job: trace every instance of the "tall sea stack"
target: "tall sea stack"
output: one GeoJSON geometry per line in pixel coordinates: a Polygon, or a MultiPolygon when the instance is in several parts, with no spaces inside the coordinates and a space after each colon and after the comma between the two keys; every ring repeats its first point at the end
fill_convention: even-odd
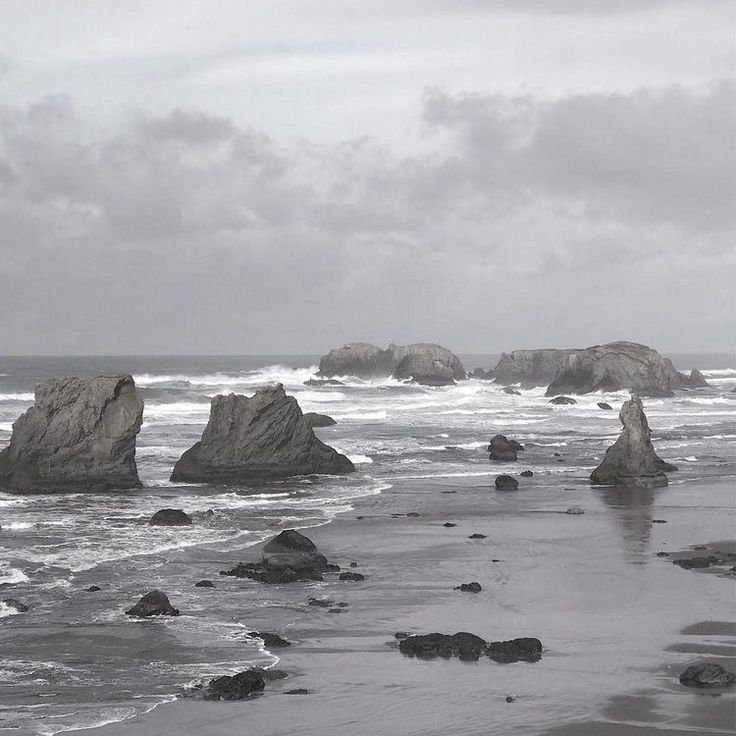
{"type": "Polygon", "coordinates": [[[0,453],[0,488],[17,492],[85,492],[140,486],[135,460],[136,436],[140,429],[144,404],[130,374],[90,378],[56,378],[36,386],[34,405],[15,421],[9,446],[0,453]]]}

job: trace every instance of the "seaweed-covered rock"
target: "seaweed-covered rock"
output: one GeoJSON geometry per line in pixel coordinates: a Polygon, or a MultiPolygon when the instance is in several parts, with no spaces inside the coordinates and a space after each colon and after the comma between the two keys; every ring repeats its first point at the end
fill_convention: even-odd
{"type": "Polygon", "coordinates": [[[116,375],[91,378],[56,378],[35,386],[35,404],[15,421],[9,446],[0,453],[0,488],[16,492],[41,492],[45,493],[99,491],[117,488],[132,488],[140,485],[135,460],[135,442],[141,425],[143,402],[130,375],[116,375]]]}
{"type": "Polygon", "coordinates": [[[342,474],[355,471],[350,460],[319,440],[303,415],[296,399],[285,394],[282,384],[258,390],[252,398],[240,395],[217,395],[212,400],[209,420],[200,441],[184,453],[175,466],[170,480],[189,482],[247,482],[309,474],[342,474]]]}
{"type": "Polygon", "coordinates": [[[179,610],[172,606],[166,594],[161,591],[155,590],[146,594],[131,608],[125,611],[126,615],[137,617],[147,617],[160,615],[175,616],[179,616],[179,610]]]}
{"type": "Polygon", "coordinates": [[[679,679],[680,683],[688,687],[703,688],[714,688],[733,687],[736,683],[736,675],[733,673],[724,669],[721,665],[714,663],[704,663],[690,666],[680,675],[679,679]]]}
{"type": "Polygon", "coordinates": [[[172,526],[188,526],[192,524],[192,519],[187,513],[180,509],[165,508],[158,511],[153,515],[149,521],[149,525],[172,526]]]}
{"type": "Polygon", "coordinates": [[[405,655],[425,659],[430,659],[438,657],[447,658],[456,656],[464,660],[477,661],[486,648],[486,641],[477,636],[466,632],[459,632],[453,635],[435,633],[423,635],[412,635],[402,639],[399,643],[399,651],[405,655]]]}
{"type": "Polygon", "coordinates": [[[469,583],[464,583],[460,585],[455,587],[454,590],[459,590],[463,592],[469,592],[476,593],[481,592],[482,588],[479,582],[471,582],[469,583]]]}
{"type": "Polygon", "coordinates": [[[487,656],[495,661],[503,663],[510,663],[520,661],[534,662],[541,659],[543,648],[541,641],[535,638],[518,638],[508,641],[492,642],[488,645],[485,652],[487,656]]]}
{"type": "Polygon", "coordinates": [[[623,403],[619,416],[623,426],[622,433],[616,441],[606,452],[602,461],[589,477],[593,484],[628,486],[655,487],[668,485],[668,480],[662,469],[664,461],[656,455],[651,440],[651,433],[639,396],[632,395],[631,399],[623,403]]]}

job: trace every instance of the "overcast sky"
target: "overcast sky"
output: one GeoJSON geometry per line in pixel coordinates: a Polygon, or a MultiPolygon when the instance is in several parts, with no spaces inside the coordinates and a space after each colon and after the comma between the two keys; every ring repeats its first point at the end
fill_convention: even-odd
{"type": "Polygon", "coordinates": [[[0,0],[0,352],[7,354],[321,353],[346,341],[438,341],[459,352],[494,352],[513,348],[582,346],[618,339],[640,340],[664,351],[730,351],[734,343],[736,155],[735,3],[731,0],[99,0],[0,0]]]}

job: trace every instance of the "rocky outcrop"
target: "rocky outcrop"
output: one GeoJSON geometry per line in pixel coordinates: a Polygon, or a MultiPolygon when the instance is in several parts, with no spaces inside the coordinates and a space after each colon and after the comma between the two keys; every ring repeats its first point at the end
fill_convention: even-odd
{"type": "Polygon", "coordinates": [[[192,525],[192,519],[187,513],[180,509],[165,508],[158,511],[153,515],[149,521],[149,525],[168,526],[187,526],[192,525]]]}
{"type": "Polygon", "coordinates": [[[621,341],[575,351],[568,356],[560,370],[547,388],[546,396],[561,394],[584,394],[596,391],[613,391],[628,390],[643,396],[665,397],[673,395],[673,390],[681,385],[684,376],[676,371],[670,360],[665,358],[655,350],[637,343],[621,341]]]}
{"type": "Polygon", "coordinates": [[[507,437],[499,434],[493,437],[488,445],[489,459],[498,462],[508,462],[517,460],[517,452],[524,451],[524,447],[516,441],[507,439],[507,437]]]}
{"type": "Polygon", "coordinates": [[[703,688],[716,688],[733,687],[736,683],[736,674],[726,670],[720,665],[716,663],[704,663],[690,666],[679,676],[680,683],[688,687],[703,688]]]}
{"type": "Polygon", "coordinates": [[[160,615],[175,616],[179,616],[179,610],[172,606],[166,594],[161,591],[155,590],[144,595],[132,608],[125,611],[126,615],[137,617],[147,617],[160,615]]]}
{"type": "Polygon", "coordinates": [[[655,453],[651,440],[651,433],[639,396],[633,395],[631,399],[623,404],[619,414],[623,429],[621,434],[614,444],[608,449],[601,463],[589,477],[594,484],[636,487],[655,487],[667,485],[668,480],[662,469],[667,465],[655,453]]]}
{"type": "Polygon", "coordinates": [[[265,687],[265,680],[263,676],[263,671],[259,668],[252,668],[232,676],[224,675],[209,681],[208,685],[202,694],[203,699],[215,701],[232,701],[243,700],[254,694],[262,692],[265,687]]]}
{"type": "Polygon", "coordinates": [[[331,417],[327,415],[311,412],[303,414],[305,420],[306,420],[310,427],[315,428],[333,426],[338,423],[331,417]]]}
{"type": "Polygon", "coordinates": [[[289,529],[282,532],[271,540],[263,547],[261,562],[241,563],[231,570],[223,570],[219,574],[251,579],[270,584],[280,584],[306,580],[321,580],[324,572],[339,572],[339,566],[330,565],[311,540],[293,529],[289,529]]]}
{"type": "Polygon", "coordinates": [[[516,479],[511,476],[504,474],[497,476],[494,482],[495,488],[498,490],[517,490],[519,483],[516,479]]]}
{"type": "Polygon", "coordinates": [[[262,640],[265,647],[270,649],[273,648],[283,648],[291,646],[291,642],[290,642],[277,634],[268,632],[249,631],[246,635],[250,638],[258,638],[262,640]]]}
{"type": "Polygon", "coordinates": [[[448,658],[456,656],[464,660],[476,661],[484,654],[495,661],[503,663],[522,661],[535,662],[541,659],[543,648],[541,641],[535,638],[521,638],[500,642],[487,642],[480,637],[466,632],[460,632],[453,635],[435,633],[424,635],[413,635],[402,638],[399,644],[399,651],[406,655],[423,659],[432,659],[437,657],[448,658]]]}
{"type": "Polygon", "coordinates": [[[575,399],[565,396],[556,396],[555,398],[551,399],[548,403],[556,405],[573,405],[577,403],[575,399]]]}
{"type": "Polygon", "coordinates": [[[215,396],[212,400],[209,420],[200,441],[184,453],[175,466],[170,480],[189,482],[248,482],[310,474],[342,474],[355,471],[350,460],[319,440],[303,415],[295,398],[286,395],[282,384],[258,390],[253,397],[233,394],[215,396]]]}
{"type": "Polygon", "coordinates": [[[411,380],[426,385],[446,385],[466,378],[465,370],[459,358],[446,348],[436,344],[422,343],[400,346],[392,344],[386,349],[367,343],[349,343],[338,349],[334,349],[320,360],[318,376],[325,377],[348,375],[366,379],[392,376],[401,380],[411,380]]]}
{"type": "Polygon", "coordinates": [[[0,488],[17,492],[41,492],[45,493],[99,491],[115,488],[127,488],[140,486],[135,460],[135,442],[141,425],[143,403],[129,374],[91,378],[56,378],[36,386],[34,405],[15,421],[9,446],[0,453],[0,488]]]}
{"type": "Polygon", "coordinates": [[[578,351],[575,349],[541,349],[537,350],[517,350],[510,353],[504,353],[492,373],[497,382],[505,385],[520,384],[522,388],[530,388],[549,385],[555,378],[564,365],[568,357],[578,351]]]}
{"type": "Polygon", "coordinates": [[[507,641],[497,642],[491,642],[488,646],[485,652],[487,656],[495,661],[502,663],[510,663],[520,661],[535,662],[541,659],[543,649],[543,645],[539,639],[530,637],[523,637],[507,641]]]}
{"type": "Polygon", "coordinates": [[[689,388],[693,389],[702,388],[706,388],[710,386],[701,372],[697,369],[693,369],[689,376],[679,373],[680,379],[676,387],[679,388],[689,388]]]}

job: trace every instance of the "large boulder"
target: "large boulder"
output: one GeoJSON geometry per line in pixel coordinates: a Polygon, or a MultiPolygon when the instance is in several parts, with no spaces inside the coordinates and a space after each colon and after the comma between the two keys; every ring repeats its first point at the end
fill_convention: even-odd
{"type": "Polygon", "coordinates": [[[340,348],[332,350],[320,360],[318,376],[329,377],[340,375],[350,375],[362,378],[393,377],[403,380],[411,380],[426,385],[445,385],[467,378],[463,365],[458,357],[446,348],[436,344],[420,343],[402,346],[392,344],[386,349],[367,343],[349,343],[340,348]]]}
{"type": "Polygon", "coordinates": [[[312,412],[304,413],[304,418],[312,428],[316,428],[332,426],[336,425],[337,423],[333,418],[327,415],[312,412]]]}
{"type": "Polygon", "coordinates": [[[546,396],[554,396],[560,394],[584,394],[596,391],[613,391],[628,390],[643,396],[665,397],[673,395],[673,389],[680,387],[684,376],[676,371],[670,360],[645,345],[622,341],[591,347],[571,353],[547,389],[546,396]]]}
{"type": "Polygon", "coordinates": [[[202,695],[205,700],[217,701],[221,700],[230,701],[242,700],[254,694],[262,692],[265,687],[264,671],[260,668],[251,668],[231,676],[226,675],[210,680],[202,695]]]}
{"type": "Polygon", "coordinates": [[[393,377],[402,380],[411,380],[424,385],[448,385],[453,383],[457,380],[463,380],[467,378],[463,365],[457,356],[448,349],[436,344],[419,343],[406,346],[389,345],[389,349],[393,355],[394,364],[393,377]]]}
{"type": "Polygon", "coordinates": [[[627,486],[653,487],[666,486],[669,482],[663,471],[666,463],[656,455],[651,440],[651,432],[643,408],[641,400],[638,396],[632,395],[631,399],[623,404],[619,414],[623,429],[618,439],[607,451],[601,463],[593,472],[590,477],[593,484],[627,486]]]}
{"type": "Polygon", "coordinates": [[[286,395],[282,384],[258,390],[253,397],[233,394],[215,396],[212,400],[209,420],[200,441],[184,453],[175,466],[170,479],[175,482],[247,482],[310,474],[342,474],[354,471],[354,466],[348,458],[319,440],[303,415],[295,398],[286,395]]]}
{"type": "Polygon", "coordinates": [[[35,404],[15,421],[9,446],[0,453],[0,488],[18,492],[81,492],[140,486],[135,459],[136,436],[140,429],[143,410],[143,402],[130,375],[115,375],[92,378],[54,378],[35,387],[35,404]]]}
{"type": "Polygon", "coordinates": [[[352,376],[363,378],[385,377],[391,375],[394,367],[394,358],[392,352],[368,343],[357,342],[345,344],[340,348],[331,350],[327,355],[321,358],[317,375],[322,377],[345,376],[352,376]]]}
{"type": "Polygon", "coordinates": [[[489,456],[490,460],[498,462],[508,462],[517,460],[517,453],[524,450],[523,446],[515,440],[509,440],[506,436],[498,434],[494,436],[491,440],[488,446],[489,456]]]}
{"type": "Polygon", "coordinates": [[[271,567],[280,568],[288,567],[296,569],[315,568],[322,570],[326,568],[327,560],[319,551],[311,540],[293,529],[288,529],[283,531],[263,546],[262,553],[263,563],[271,567]]]}
{"type": "Polygon", "coordinates": [[[493,642],[489,643],[485,652],[487,656],[495,661],[502,663],[510,663],[520,661],[535,662],[541,659],[543,649],[543,645],[539,639],[530,637],[523,637],[507,641],[493,642]]]}
{"type": "Polygon", "coordinates": [[[530,388],[549,385],[564,365],[568,357],[578,351],[574,349],[540,349],[538,350],[518,350],[503,354],[492,373],[498,383],[507,385],[514,384],[520,384],[522,388],[530,388]]]}
{"type": "Polygon", "coordinates": [[[688,687],[703,688],[716,688],[733,687],[736,683],[736,674],[724,669],[720,664],[714,663],[701,663],[703,664],[692,665],[686,668],[679,678],[680,683],[688,687]]]}
{"type": "Polygon", "coordinates": [[[181,509],[164,508],[154,513],[149,522],[150,525],[163,526],[188,526],[192,525],[192,519],[186,512],[181,509]]]}
{"type": "Polygon", "coordinates": [[[132,607],[125,611],[126,615],[137,617],[146,617],[162,615],[171,616],[178,616],[180,611],[172,606],[166,594],[159,590],[155,590],[146,594],[132,607]]]}

